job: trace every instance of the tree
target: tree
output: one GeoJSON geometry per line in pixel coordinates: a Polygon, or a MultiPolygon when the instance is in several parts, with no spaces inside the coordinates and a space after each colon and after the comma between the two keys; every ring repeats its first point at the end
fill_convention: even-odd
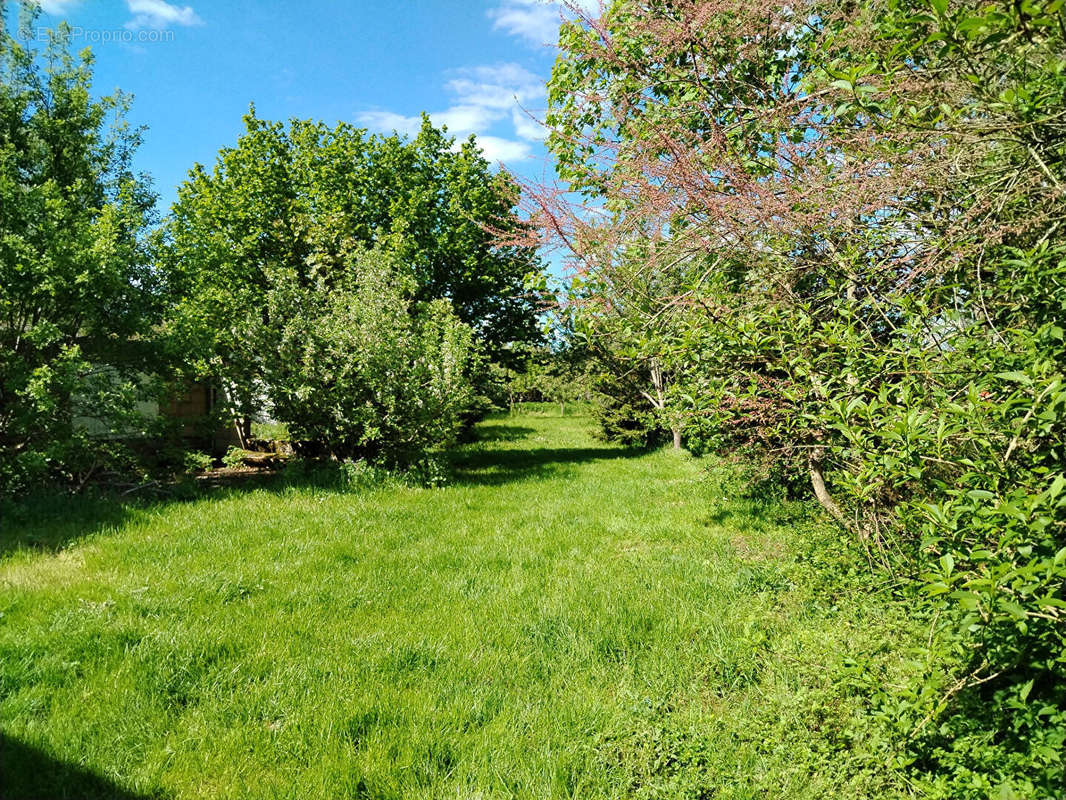
{"type": "Polygon", "coordinates": [[[1061,427],[1066,421],[1062,223],[1066,220],[1065,13],[1061,2],[994,3],[900,0],[867,3],[617,0],[598,18],[582,15],[564,28],[549,90],[551,138],[564,187],[529,187],[544,234],[567,245],[606,312],[628,302],[634,253],[644,285],[657,287],[635,330],[651,331],[665,309],[682,308],[638,356],[666,350],[675,369],[670,401],[687,409],[687,433],[718,449],[742,445],[777,465],[786,482],[804,482],[832,519],[850,530],[869,559],[904,581],[915,612],[930,620],[925,666],[889,693],[871,676],[869,696],[889,711],[888,738],[924,795],[938,797],[1053,796],[1064,781],[1066,626],[1066,464],[1061,427]],[[567,190],[584,194],[585,208],[565,203],[567,190]]]}
{"type": "Polygon", "coordinates": [[[517,235],[529,228],[515,213],[520,189],[506,172],[491,174],[489,162],[481,155],[474,136],[458,145],[424,115],[418,135],[408,143],[394,137],[372,139],[368,166],[373,175],[362,212],[371,215],[365,230],[373,238],[379,230],[392,235],[396,255],[414,271],[417,300],[449,299],[461,320],[473,328],[489,359],[506,364],[516,346],[540,344],[542,337],[538,319],[542,293],[532,288],[541,283],[543,268],[534,248],[514,243],[517,235]]]}
{"type": "MultiPolygon", "coordinates": [[[[480,349],[490,357],[503,358],[516,341],[537,339],[535,305],[523,287],[527,274],[540,268],[531,248],[496,246],[490,230],[521,226],[512,213],[513,189],[506,176],[492,175],[471,140],[453,151],[451,142],[426,122],[415,141],[374,137],[343,123],[332,129],[318,122],[294,121],[287,126],[258,119],[252,111],[245,119],[247,128],[236,147],[223,149],[212,173],[197,165],[182,188],[168,221],[164,273],[172,296],[183,298],[170,314],[169,330],[181,349],[195,355],[192,372],[219,380],[246,437],[250,420],[269,406],[295,414],[287,374],[296,377],[307,366],[296,362],[278,364],[277,342],[262,334],[296,324],[294,299],[311,302],[308,293],[359,293],[363,280],[377,280],[374,270],[363,275],[368,247],[390,265],[389,273],[398,285],[393,308],[408,308],[413,316],[443,300],[473,333],[480,349]]],[[[464,397],[464,384],[456,384],[457,397],[464,397]]],[[[348,446],[339,440],[329,446],[343,450],[348,446]]],[[[297,349],[284,351],[294,358],[302,357],[297,349]]],[[[394,331],[395,319],[382,319],[394,331]]],[[[354,366],[360,354],[349,354],[354,366]]]]}
{"type": "Polygon", "coordinates": [[[681,448],[684,410],[671,391],[683,366],[674,362],[671,338],[686,308],[671,301],[683,287],[683,270],[667,274],[650,272],[645,269],[649,257],[647,249],[638,244],[620,253],[609,269],[585,270],[571,282],[568,310],[574,331],[581,339],[590,362],[598,391],[597,415],[602,430],[607,438],[630,444],[648,446],[669,438],[676,450],[681,448]]]}
{"type": "Polygon", "coordinates": [[[379,246],[396,254],[415,283],[414,300],[448,299],[461,320],[471,326],[489,358],[505,360],[513,344],[538,341],[537,296],[524,288],[542,269],[533,248],[497,244],[496,234],[525,227],[515,214],[516,188],[505,173],[493,175],[472,138],[458,147],[426,120],[414,140],[373,136],[343,123],[332,129],[319,122],[293,121],[287,126],[258,119],[253,111],[245,118],[246,130],[236,147],[223,149],[212,173],[197,164],[184,184],[166,226],[170,246],[166,271],[176,290],[189,299],[178,318],[199,318],[201,349],[226,367],[240,414],[249,413],[259,356],[241,352],[241,340],[230,331],[233,322],[267,288],[278,271],[290,270],[306,282],[319,275],[330,281],[343,274],[346,255],[361,246],[379,246]]]}
{"type": "MultiPolygon", "coordinates": [[[[87,50],[76,57],[70,54],[70,29],[64,25],[53,32],[43,55],[26,47],[8,33],[7,3],[0,2],[0,488],[17,489],[48,475],[87,478],[104,454],[116,446],[87,435],[89,420],[101,431],[114,433],[142,424],[134,413],[134,403],[144,392],[142,376],[153,362],[149,336],[160,305],[147,240],[155,199],[147,179],[133,171],[132,158],[141,136],[123,121],[130,99],[121,93],[96,99],[92,94],[93,55],[87,50]]],[[[37,8],[22,3],[20,25],[27,30],[35,23],[37,8]]]]}
{"type": "Polygon", "coordinates": [[[565,415],[567,403],[589,402],[592,393],[585,355],[572,338],[556,342],[555,347],[543,347],[527,350],[517,367],[506,371],[505,400],[513,413],[517,403],[536,402],[559,404],[560,415],[565,415]]]}

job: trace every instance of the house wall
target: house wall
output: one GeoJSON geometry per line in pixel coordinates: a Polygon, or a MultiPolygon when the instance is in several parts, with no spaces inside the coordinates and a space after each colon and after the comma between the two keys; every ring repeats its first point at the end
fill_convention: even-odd
{"type": "MultiPolygon", "coordinates": [[[[194,381],[181,388],[170,402],[161,407],[157,402],[137,402],[136,411],[147,419],[155,419],[162,416],[182,423],[179,434],[199,448],[209,450],[216,454],[224,453],[231,445],[238,445],[238,437],[232,424],[221,423],[213,429],[207,426],[208,417],[215,408],[217,399],[216,391],[208,381],[194,381]]],[[[87,416],[75,416],[73,424],[95,437],[127,437],[141,435],[134,431],[114,431],[103,421],[87,416]]]]}

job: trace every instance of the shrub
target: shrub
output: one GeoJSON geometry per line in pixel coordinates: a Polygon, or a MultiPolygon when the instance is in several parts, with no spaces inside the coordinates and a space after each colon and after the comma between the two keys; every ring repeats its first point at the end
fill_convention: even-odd
{"type": "Polygon", "coordinates": [[[267,322],[249,318],[249,331],[263,352],[277,354],[264,360],[263,379],[274,416],[304,448],[343,459],[365,457],[395,463],[413,462],[429,449],[445,446],[456,441],[475,396],[472,381],[477,358],[471,329],[457,319],[446,300],[416,305],[411,298],[413,287],[394,258],[379,250],[354,252],[349,265],[350,279],[304,286],[295,280],[279,280],[266,296],[267,322]]]}
{"type": "MultiPolygon", "coordinates": [[[[930,798],[1058,797],[1066,783],[1066,504],[1066,253],[1060,232],[1066,215],[1066,18],[1060,0],[1031,0],[1021,4],[904,0],[852,3],[773,3],[618,0],[598,20],[580,19],[563,27],[560,55],[549,86],[551,145],[569,189],[596,197],[608,214],[561,206],[553,186],[537,194],[543,229],[577,250],[581,284],[593,289],[580,311],[608,335],[629,376],[652,358],[670,373],[665,400],[649,397],[644,409],[683,411],[694,447],[754,452],[790,486],[805,485],[879,573],[929,629],[902,682],[862,675],[881,763],[930,798]]],[[[640,394],[620,385],[611,398],[626,412],[640,394]]]]}
{"type": "Polygon", "coordinates": [[[193,474],[205,471],[211,468],[213,464],[213,459],[209,454],[197,451],[190,451],[184,455],[183,461],[184,469],[187,474],[193,474]]]}
{"type": "Polygon", "coordinates": [[[245,464],[246,451],[241,448],[235,446],[231,446],[221,459],[224,466],[231,469],[239,468],[245,464]]]}

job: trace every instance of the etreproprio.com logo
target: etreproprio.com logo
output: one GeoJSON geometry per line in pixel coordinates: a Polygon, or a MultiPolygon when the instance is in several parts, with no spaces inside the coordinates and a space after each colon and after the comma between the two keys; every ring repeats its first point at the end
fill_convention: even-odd
{"type": "MultiPolygon", "coordinates": [[[[97,29],[72,26],[67,29],[67,35],[72,43],[103,44],[113,43],[134,44],[143,44],[166,43],[174,41],[175,35],[174,30],[160,29],[97,29]]],[[[23,41],[32,41],[47,42],[53,33],[51,29],[43,27],[21,29],[17,37],[23,41]]]]}

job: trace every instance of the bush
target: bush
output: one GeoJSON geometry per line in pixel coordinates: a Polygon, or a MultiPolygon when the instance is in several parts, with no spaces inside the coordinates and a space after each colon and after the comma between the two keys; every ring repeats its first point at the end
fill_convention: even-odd
{"type": "Polygon", "coordinates": [[[231,446],[221,459],[224,466],[231,469],[242,467],[245,463],[246,451],[241,448],[235,446],[231,446]]]}
{"type": "Polygon", "coordinates": [[[411,298],[413,287],[394,258],[379,250],[356,252],[350,259],[348,280],[304,286],[295,280],[279,280],[266,296],[267,322],[262,324],[259,317],[248,320],[249,331],[264,353],[277,354],[264,360],[263,382],[274,416],[306,450],[342,459],[369,458],[395,464],[415,462],[427,451],[456,441],[475,398],[472,379],[477,358],[471,329],[458,320],[445,300],[416,305],[411,298]]]}
{"type": "Polygon", "coordinates": [[[213,464],[213,459],[209,454],[197,451],[190,451],[184,455],[183,461],[184,469],[187,474],[193,474],[209,470],[213,464]]]}
{"type": "Polygon", "coordinates": [[[872,567],[871,582],[886,579],[929,633],[906,661],[903,681],[871,673],[858,678],[875,714],[869,733],[884,767],[903,777],[923,798],[1060,797],[1066,782],[1066,475],[1066,255],[1061,228],[1066,215],[1066,16],[1059,0],[1029,0],[1022,4],[903,0],[851,3],[724,3],[711,14],[698,2],[612,3],[601,21],[566,24],[550,88],[551,145],[569,189],[596,197],[610,213],[590,223],[587,208],[561,209],[550,190],[539,195],[544,227],[578,250],[588,327],[606,328],[629,376],[652,358],[669,374],[665,399],[621,384],[609,390],[619,421],[641,431],[634,395],[680,415],[694,448],[754,452],[789,487],[805,484],[872,567]]]}

